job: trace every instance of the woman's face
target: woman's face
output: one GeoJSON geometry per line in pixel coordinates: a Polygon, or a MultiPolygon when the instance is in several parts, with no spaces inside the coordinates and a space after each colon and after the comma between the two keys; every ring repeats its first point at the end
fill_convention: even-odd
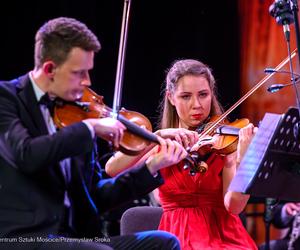
{"type": "Polygon", "coordinates": [[[176,110],[179,118],[179,127],[184,128],[191,128],[199,126],[210,114],[212,99],[212,93],[208,82],[206,78],[202,76],[186,75],[178,79],[176,90],[172,93],[168,92],[167,94],[169,100],[176,110]]]}

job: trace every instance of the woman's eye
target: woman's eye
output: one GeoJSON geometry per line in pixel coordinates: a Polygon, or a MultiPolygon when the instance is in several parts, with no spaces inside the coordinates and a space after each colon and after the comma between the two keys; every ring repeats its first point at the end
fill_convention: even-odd
{"type": "Polygon", "coordinates": [[[184,95],[183,97],[182,95],[182,99],[186,100],[190,98],[190,96],[186,95],[184,95]]]}

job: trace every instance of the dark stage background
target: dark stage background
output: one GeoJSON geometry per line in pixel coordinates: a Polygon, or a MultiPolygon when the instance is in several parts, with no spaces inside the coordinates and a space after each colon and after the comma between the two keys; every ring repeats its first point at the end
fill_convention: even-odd
{"type": "MultiPolygon", "coordinates": [[[[239,98],[239,34],[237,6],[237,0],[209,1],[198,0],[172,1],[154,0],[150,1],[132,0],[125,65],[124,84],[122,98],[122,107],[140,112],[147,116],[155,127],[158,115],[157,109],[160,98],[161,86],[164,80],[166,70],[174,59],[191,58],[202,60],[211,67],[217,80],[220,100],[227,109],[239,98]]],[[[48,19],[60,16],[67,16],[76,18],[86,23],[100,39],[103,48],[95,57],[95,67],[92,73],[93,89],[99,94],[103,95],[106,105],[112,106],[121,25],[124,1],[120,0],[90,0],[80,1],[76,0],[30,1],[6,1],[7,7],[2,6],[1,10],[0,21],[1,38],[0,43],[1,56],[0,79],[5,80],[10,79],[25,73],[33,68],[33,54],[34,36],[37,29],[48,19]]]]}
{"type": "MultiPolygon", "coordinates": [[[[238,100],[240,88],[239,83],[240,76],[239,71],[239,28],[237,0],[210,1],[196,0],[175,1],[169,0],[154,0],[150,1],[142,0],[132,0],[125,65],[122,101],[122,106],[130,110],[137,111],[147,116],[155,129],[158,115],[158,105],[161,98],[161,87],[165,77],[165,71],[175,59],[190,58],[201,60],[211,67],[217,81],[220,101],[226,109],[238,100]]],[[[95,66],[91,74],[93,84],[92,88],[99,94],[103,95],[106,105],[112,106],[123,9],[124,2],[120,0],[90,0],[80,1],[76,0],[28,1],[20,1],[12,0],[5,3],[8,7],[1,6],[0,27],[1,32],[0,47],[1,59],[0,80],[8,80],[24,74],[33,68],[34,37],[37,29],[47,20],[55,17],[62,16],[74,17],[86,23],[99,38],[103,48],[95,58],[95,66]]],[[[119,229],[118,220],[126,207],[104,215],[103,234],[116,235],[119,229]]],[[[104,165],[109,149],[104,142],[100,142],[100,162],[104,165]]],[[[145,204],[147,197],[127,206],[145,204]]],[[[231,118],[238,118],[238,110],[237,110],[231,118]]]]}

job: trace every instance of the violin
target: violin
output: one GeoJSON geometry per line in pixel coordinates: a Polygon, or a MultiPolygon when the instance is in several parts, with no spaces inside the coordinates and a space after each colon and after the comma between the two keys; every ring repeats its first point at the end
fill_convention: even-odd
{"type": "Polygon", "coordinates": [[[200,173],[204,174],[207,170],[208,166],[205,162],[211,154],[215,152],[220,155],[227,155],[233,153],[237,149],[239,130],[247,125],[251,122],[246,118],[238,119],[231,123],[227,121],[215,126],[215,121],[221,117],[219,116],[213,116],[204,126],[204,130],[200,132],[199,139],[197,143],[198,149],[190,152],[188,156],[183,160],[184,164],[183,169],[190,169],[190,174],[195,175],[196,173],[200,173]],[[213,131],[211,128],[213,127],[216,127],[213,131]]]}
{"type": "Polygon", "coordinates": [[[85,88],[82,97],[80,101],[70,102],[59,100],[55,101],[54,116],[54,122],[58,128],[62,128],[85,119],[92,118],[116,117],[119,121],[123,123],[127,129],[124,131],[124,135],[120,143],[120,151],[129,155],[137,155],[142,151],[152,142],[159,143],[156,135],[152,133],[152,127],[150,122],[147,117],[137,112],[124,109],[121,109],[117,115],[115,115],[111,108],[106,106],[103,101],[103,96],[98,95],[89,88],[85,88]]]}
{"type": "MultiPolygon", "coordinates": [[[[218,140],[213,144],[212,149],[213,152],[216,152],[222,155],[226,155],[236,151],[238,140],[239,130],[244,127],[248,125],[250,122],[247,118],[241,118],[243,119],[238,119],[230,123],[230,122],[226,121],[218,126],[216,128],[213,132],[209,133],[209,135],[213,136],[217,134],[218,135],[218,140]]],[[[202,133],[198,142],[198,145],[201,147],[202,144],[206,144],[204,134],[206,135],[207,133],[202,133]]],[[[213,121],[219,116],[215,116],[209,121],[213,121]]],[[[209,123],[206,125],[210,126],[209,123]]],[[[201,149],[199,153],[201,154],[201,149]]]]}
{"type": "Polygon", "coordinates": [[[274,72],[266,76],[260,81],[256,84],[243,96],[226,111],[220,116],[214,117],[213,121],[209,123],[207,127],[200,135],[200,137],[197,143],[200,146],[198,150],[190,152],[188,156],[184,161],[184,169],[190,169],[190,174],[194,175],[197,173],[205,173],[207,170],[207,165],[205,161],[210,152],[216,151],[220,154],[228,154],[235,151],[237,146],[238,140],[238,132],[240,128],[245,127],[249,123],[248,119],[238,120],[232,123],[227,124],[224,122],[225,118],[243,102],[250,96],[260,87],[265,83],[279,70],[284,67],[285,64],[298,53],[296,48],[291,54],[291,55],[287,57],[274,68],[274,72]],[[221,137],[220,143],[218,142],[216,146],[212,146],[214,143],[210,143],[206,136],[216,134],[223,131],[223,135],[219,137],[221,137]],[[235,131],[235,135],[230,134],[224,135],[225,131],[230,132],[235,131]]]}

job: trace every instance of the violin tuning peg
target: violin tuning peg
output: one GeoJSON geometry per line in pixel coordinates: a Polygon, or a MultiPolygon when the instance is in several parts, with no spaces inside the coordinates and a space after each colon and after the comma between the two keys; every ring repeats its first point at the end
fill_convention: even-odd
{"type": "Polygon", "coordinates": [[[189,174],[192,176],[195,176],[196,173],[192,170],[191,169],[189,174]]]}
{"type": "Polygon", "coordinates": [[[190,167],[189,164],[185,163],[183,167],[184,170],[186,170],[190,167]]]}
{"type": "Polygon", "coordinates": [[[208,164],[207,166],[206,162],[202,161],[198,164],[197,165],[198,170],[197,168],[197,170],[202,174],[206,173],[206,172],[208,168],[208,164]]]}
{"type": "Polygon", "coordinates": [[[190,168],[194,165],[194,161],[189,155],[183,160],[184,166],[183,164],[183,169],[186,170],[190,168]]]}

